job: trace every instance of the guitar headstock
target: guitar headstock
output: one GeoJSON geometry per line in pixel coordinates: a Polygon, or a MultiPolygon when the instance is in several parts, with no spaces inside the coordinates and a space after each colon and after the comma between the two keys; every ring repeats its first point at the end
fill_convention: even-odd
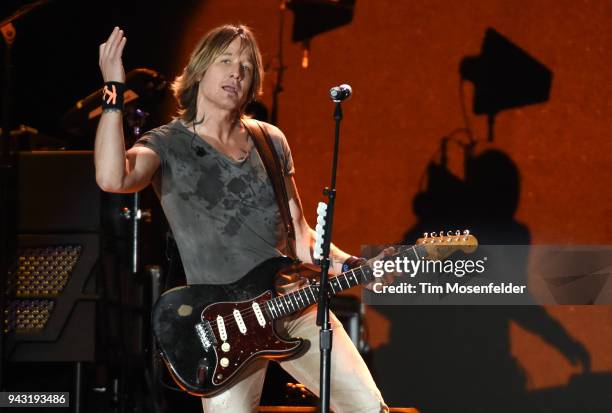
{"type": "Polygon", "coordinates": [[[458,231],[441,231],[439,234],[435,232],[429,233],[424,233],[424,237],[420,238],[416,241],[416,246],[423,246],[427,253],[427,258],[441,260],[460,250],[466,253],[472,253],[477,249],[478,241],[475,236],[471,235],[469,230],[458,231]]]}

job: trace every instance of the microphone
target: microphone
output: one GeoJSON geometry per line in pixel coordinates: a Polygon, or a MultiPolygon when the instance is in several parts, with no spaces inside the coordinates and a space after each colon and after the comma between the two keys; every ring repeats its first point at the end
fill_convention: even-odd
{"type": "Polygon", "coordinates": [[[352,89],[350,85],[346,84],[342,84],[342,85],[330,88],[330,97],[334,102],[338,103],[349,98],[352,94],[352,89]]]}

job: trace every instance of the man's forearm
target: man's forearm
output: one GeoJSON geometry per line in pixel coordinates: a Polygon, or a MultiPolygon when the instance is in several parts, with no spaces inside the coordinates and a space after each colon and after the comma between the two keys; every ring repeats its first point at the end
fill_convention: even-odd
{"type": "Polygon", "coordinates": [[[96,171],[96,180],[99,186],[104,190],[112,191],[121,188],[126,171],[126,161],[122,114],[120,111],[110,111],[102,114],[96,133],[94,159],[96,171]]]}

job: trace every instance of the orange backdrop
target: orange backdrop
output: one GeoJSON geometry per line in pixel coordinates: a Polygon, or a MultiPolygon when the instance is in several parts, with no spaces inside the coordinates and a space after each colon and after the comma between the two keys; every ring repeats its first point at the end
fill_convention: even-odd
{"type": "MultiPolygon", "coordinates": [[[[471,114],[472,86],[467,84],[464,97],[473,134],[483,140],[478,149],[495,148],[504,151],[516,163],[521,175],[521,196],[515,219],[529,227],[533,244],[557,243],[572,244],[612,243],[612,190],[612,140],[609,135],[612,124],[611,39],[612,3],[608,1],[511,1],[501,0],[431,1],[357,0],[353,23],[315,37],[311,43],[309,68],[301,68],[302,46],[290,41],[293,13],[286,12],[283,42],[285,66],[284,89],[280,96],[279,125],[289,139],[296,165],[296,177],[308,219],[313,222],[322,187],[328,184],[332,145],[332,105],[327,95],[330,86],[350,82],[355,95],[344,107],[334,241],[344,249],[357,254],[362,244],[399,241],[415,221],[411,199],[422,188],[426,165],[436,157],[441,138],[453,130],[464,126],[459,87],[459,62],[465,57],[479,54],[486,28],[492,27],[554,72],[549,102],[501,112],[496,119],[494,144],[484,142],[487,132],[487,118],[471,114]]],[[[252,26],[259,40],[267,67],[264,101],[270,107],[278,52],[279,2],[272,0],[252,1],[226,0],[204,2],[182,30],[185,39],[176,49],[176,76],[199,38],[210,28],[225,22],[240,22],[252,26]]],[[[546,307],[549,314],[561,322],[570,335],[586,344],[595,371],[612,371],[612,307],[594,307],[546,307]]],[[[529,374],[529,389],[563,385],[576,368],[538,337],[513,324],[510,330],[512,352],[529,374]]],[[[374,311],[367,312],[372,345],[384,343],[386,334],[384,316],[374,311]]],[[[459,150],[451,145],[449,166],[460,177],[462,164],[459,150]]],[[[448,201],[449,209],[461,199],[448,201]]]]}

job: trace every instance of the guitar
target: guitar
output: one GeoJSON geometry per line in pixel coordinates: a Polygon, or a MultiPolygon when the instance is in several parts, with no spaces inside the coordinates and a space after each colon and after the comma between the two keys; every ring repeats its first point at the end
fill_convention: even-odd
{"type": "MultiPolygon", "coordinates": [[[[178,386],[188,393],[199,396],[211,396],[225,389],[249,363],[258,358],[274,359],[280,361],[296,356],[302,349],[304,342],[302,338],[287,338],[279,336],[275,330],[274,321],[295,313],[317,302],[319,285],[315,282],[284,295],[277,295],[272,287],[275,275],[292,264],[292,260],[286,257],[276,257],[263,262],[234,283],[223,285],[190,285],[178,287],[165,292],[157,301],[152,312],[152,327],[159,345],[161,356],[178,386]]],[[[468,231],[458,232],[444,236],[433,233],[417,240],[415,246],[398,248],[390,258],[396,257],[414,259],[444,259],[459,249],[467,253],[474,251],[479,243],[468,231]]],[[[373,281],[372,268],[367,264],[329,278],[329,291],[331,295],[360,284],[373,281]]]]}

